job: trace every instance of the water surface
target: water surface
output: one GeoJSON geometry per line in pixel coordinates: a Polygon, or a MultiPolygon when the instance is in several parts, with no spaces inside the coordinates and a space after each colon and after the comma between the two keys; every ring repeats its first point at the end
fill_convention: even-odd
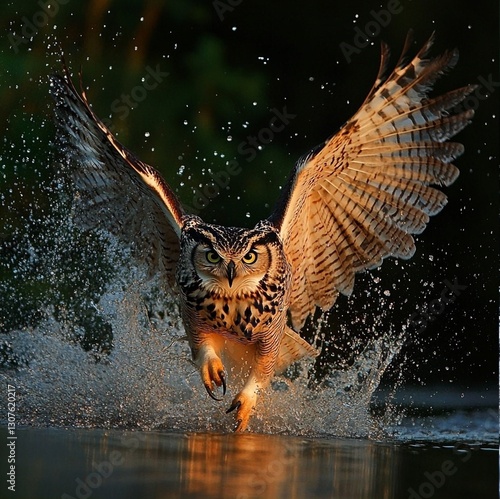
{"type": "MultiPolygon", "coordinates": [[[[366,439],[316,438],[258,434],[187,433],[183,432],[45,428],[17,428],[17,438],[16,494],[8,494],[4,486],[0,497],[41,498],[176,498],[282,498],[328,497],[348,499],[373,498],[480,498],[497,497],[498,479],[498,453],[492,445],[457,442],[438,443],[375,441],[366,439]]],[[[5,441],[6,431],[2,428],[0,438],[5,441]]]]}

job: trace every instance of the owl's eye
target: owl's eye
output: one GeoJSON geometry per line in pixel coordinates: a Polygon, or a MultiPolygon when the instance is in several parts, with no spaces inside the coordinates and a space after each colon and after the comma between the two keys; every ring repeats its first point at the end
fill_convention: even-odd
{"type": "Polygon", "coordinates": [[[246,254],[242,259],[242,261],[246,264],[254,264],[257,259],[257,253],[253,250],[252,250],[246,254]]]}
{"type": "Polygon", "coordinates": [[[206,258],[208,262],[212,264],[216,264],[220,262],[221,258],[218,253],[212,250],[208,250],[210,251],[206,252],[206,258]]]}

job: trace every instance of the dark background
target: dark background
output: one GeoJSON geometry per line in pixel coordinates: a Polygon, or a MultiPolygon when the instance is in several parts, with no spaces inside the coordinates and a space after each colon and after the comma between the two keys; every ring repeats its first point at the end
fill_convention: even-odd
{"type": "MultiPolygon", "coordinates": [[[[372,85],[378,68],[381,39],[390,44],[395,64],[409,29],[414,29],[415,51],[436,31],[433,55],[455,46],[460,52],[459,65],[436,84],[436,93],[476,82],[481,90],[466,105],[478,109],[473,124],[458,136],[467,151],[455,163],[462,172],[456,183],[446,190],[450,203],[418,238],[417,253],[410,262],[386,261],[381,269],[359,276],[353,298],[339,298],[330,322],[331,351],[337,362],[349,361],[374,331],[405,331],[408,343],[386,378],[401,376],[408,383],[446,383],[458,390],[497,385],[498,345],[498,97],[500,82],[498,71],[498,6],[491,1],[478,4],[462,1],[339,2],[325,1],[302,2],[233,0],[209,1],[77,1],[54,2],[51,15],[43,14],[42,2],[3,2],[0,11],[0,126],[3,137],[0,167],[0,329],[4,332],[37,325],[51,299],[57,309],[66,301],[90,332],[82,346],[90,348],[101,330],[113,334],[84,304],[88,295],[97,296],[105,283],[106,272],[83,277],[96,241],[89,239],[85,252],[74,238],[60,245],[59,277],[45,280],[40,269],[30,266],[26,240],[45,241],[54,228],[43,220],[57,215],[53,189],[59,174],[50,166],[54,152],[51,143],[54,136],[47,75],[60,69],[55,41],[62,43],[69,66],[75,73],[82,69],[84,86],[97,114],[110,120],[121,142],[162,172],[186,205],[195,206],[197,197],[211,182],[210,172],[226,171],[228,161],[236,161],[242,172],[230,177],[228,188],[211,198],[200,214],[208,221],[248,226],[269,215],[280,188],[296,159],[336,131],[357,110],[372,85]],[[293,119],[260,150],[246,154],[249,136],[256,136],[284,106],[293,119]],[[397,8],[364,48],[355,47],[356,27],[363,31],[388,4],[397,8]],[[466,286],[452,303],[438,302],[447,281],[466,286]],[[143,79],[149,70],[161,70],[158,86],[145,92],[143,79]],[[75,300],[74,284],[65,281],[85,280],[75,300]],[[432,315],[425,325],[417,319],[424,310],[432,315]],[[346,43],[356,48],[349,58],[345,56],[346,43]],[[129,105],[125,95],[139,97],[129,105]]],[[[13,360],[8,345],[3,345],[4,360],[13,360]]]]}

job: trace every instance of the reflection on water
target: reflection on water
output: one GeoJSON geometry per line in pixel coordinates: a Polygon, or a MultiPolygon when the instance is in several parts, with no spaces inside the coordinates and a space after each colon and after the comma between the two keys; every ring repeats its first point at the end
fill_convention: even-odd
{"type": "MultiPolygon", "coordinates": [[[[354,439],[315,439],[255,434],[176,433],[108,430],[44,429],[23,429],[17,430],[17,482],[16,497],[28,498],[152,498],[285,498],[326,497],[347,499],[424,497],[445,498],[497,497],[498,473],[497,469],[498,455],[495,448],[464,445],[440,445],[383,443],[354,439]]],[[[2,428],[0,438],[5,443],[6,431],[2,428]]],[[[5,483],[0,497],[7,497],[5,483]]]]}
{"type": "Polygon", "coordinates": [[[186,468],[181,467],[181,475],[186,477],[184,493],[188,495],[216,497],[236,497],[243,498],[259,496],[274,497],[304,497],[328,495],[328,491],[337,491],[341,497],[383,497],[382,490],[392,491],[397,464],[388,446],[363,445],[356,441],[322,442],[252,434],[237,436],[201,434],[190,436],[183,457],[186,468]],[[383,469],[384,483],[375,481],[373,475],[383,469]]]}

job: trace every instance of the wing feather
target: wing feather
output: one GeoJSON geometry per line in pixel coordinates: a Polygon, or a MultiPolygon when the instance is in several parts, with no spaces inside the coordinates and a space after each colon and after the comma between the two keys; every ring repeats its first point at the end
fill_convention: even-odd
{"type": "Polygon", "coordinates": [[[446,196],[434,186],[451,185],[460,173],[452,163],[465,150],[461,144],[446,141],[466,127],[473,115],[473,110],[453,111],[475,87],[471,85],[431,98],[427,96],[437,78],[457,63],[458,53],[453,50],[431,60],[427,56],[433,41],[432,37],[412,59],[408,58],[409,38],[394,70],[386,77],[389,53],[387,46],[383,44],[380,68],[374,85],[357,113],[331,138],[298,161],[270,219],[280,232],[286,252],[294,270],[290,311],[294,327],[300,328],[309,314],[318,306],[325,310],[331,307],[339,293],[352,293],[355,273],[381,264],[385,257],[409,258],[416,252],[412,234],[422,233],[431,216],[439,212],[446,203],[446,196]]]}
{"type": "Polygon", "coordinates": [[[133,248],[136,256],[144,260],[151,275],[159,271],[164,272],[172,286],[174,281],[176,263],[179,255],[179,238],[184,216],[182,208],[177,198],[157,170],[141,161],[117,141],[111,132],[90,108],[84,91],[80,95],[75,88],[65,64],[63,75],[51,75],[50,80],[50,89],[55,102],[56,121],[60,131],[59,140],[72,167],[72,174],[77,193],[76,197],[78,206],[76,219],[83,227],[104,229],[115,235],[133,248]]]}

